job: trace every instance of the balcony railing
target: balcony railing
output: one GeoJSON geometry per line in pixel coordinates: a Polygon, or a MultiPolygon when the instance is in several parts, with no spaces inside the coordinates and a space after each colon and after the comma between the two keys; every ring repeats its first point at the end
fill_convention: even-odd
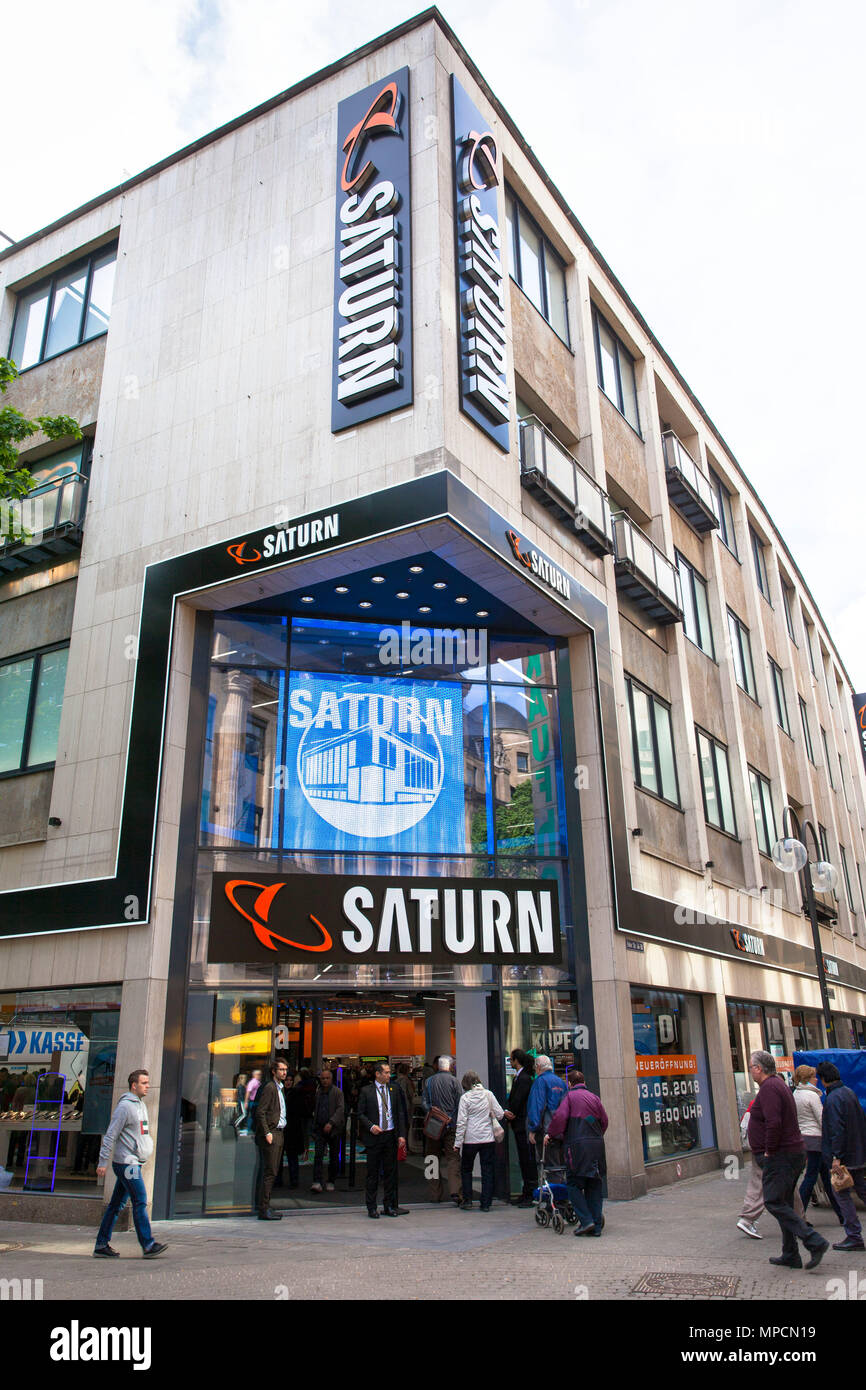
{"type": "Polygon", "coordinates": [[[673,503],[688,522],[698,532],[708,531],[719,526],[718,504],[711,482],[696,463],[673,431],[667,430],[662,435],[668,493],[673,503]]]}
{"type": "Polygon", "coordinates": [[[39,485],[15,502],[0,502],[0,573],[7,573],[41,563],[45,560],[78,551],[81,547],[88,479],[76,471],[39,485]]]}
{"type": "Polygon", "coordinates": [[[530,416],[519,420],[519,441],[522,484],[535,494],[543,504],[571,523],[582,541],[597,555],[609,554],[614,548],[609,501],[606,493],[536,417],[530,416]]]}
{"type": "Polygon", "coordinates": [[[683,615],[679,574],[676,567],[641,529],[623,512],[617,512],[612,518],[615,547],[615,566],[617,587],[631,598],[652,617],[664,625],[680,621],[683,615]]]}

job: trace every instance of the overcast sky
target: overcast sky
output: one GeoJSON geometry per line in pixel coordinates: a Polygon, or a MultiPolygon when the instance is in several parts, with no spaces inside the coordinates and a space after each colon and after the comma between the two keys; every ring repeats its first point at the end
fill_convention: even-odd
{"type": "MultiPolygon", "coordinates": [[[[864,89],[866,6],[856,0],[715,0],[473,0],[465,6],[443,0],[442,12],[726,439],[790,547],[832,633],[857,691],[866,689],[866,598],[862,564],[866,487],[860,416],[864,398],[859,338],[864,322],[864,89]]],[[[6,8],[3,19],[5,134],[0,185],[0,230],[21,238],[418,12],[411,0],[375,0],[364,6],[345,0],[96,0],[35,0],[6,8]]]]}

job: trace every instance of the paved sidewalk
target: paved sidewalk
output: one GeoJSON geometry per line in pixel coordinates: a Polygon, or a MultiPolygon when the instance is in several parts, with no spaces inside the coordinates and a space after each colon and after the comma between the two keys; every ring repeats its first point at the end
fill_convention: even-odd
{"type": "MultiPolygon", "coordinates": [[[[723,1276],[732,1280],[735,1300],[827,1300],[842,1279],[848,1288],[862,1278],[866,1296],[866,1256],[829,1251],[816,1272],[792,1271],[770,1267],[767,1259],[781,1250],[777,1224],[765,1213],[758,1226],[766,1239],[750,1240],[735,1227],[747,1177],[732,1182],[718,1172],[655,1191],[636,1202],[607,1204],[604,1237],[574,1239],[571,1227],[561,1236],[536,1226],[533,1213],[495,1204],[490,1214],[460,1212],[449,1205],[417,1207],[397,1220],[369,1221],[363,1210],[290,1214],[281,1223],[265,1224],[248,1217],[156,1223],[155,1235],[170,1246],[160,1260],[144,1261],[133,1233],[115,1237],[122,1259],[109,1262],[92,1259],[92,1229],[0,1222],[0,1278],[42,1279],[44,1300],[151,1299],[192,1300],[367,1298],[419,1300],[525,1299],[529,1295],[562,1300],[611,1299],[645,1302],[658,1298],[685,1300],[704,1295],[693,1292],[635,1293],[633,1288],[644,1275],[723,1276]]],[[[830,1210],[811,1211],[812,1222],[832,1242],[843,1235],[830,1210]]]]}

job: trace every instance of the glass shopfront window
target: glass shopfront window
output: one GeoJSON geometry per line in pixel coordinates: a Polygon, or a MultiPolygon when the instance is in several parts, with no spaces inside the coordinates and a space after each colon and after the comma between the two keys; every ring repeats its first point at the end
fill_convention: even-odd
{"type": "Polygon", "coordinates": [[[95,1175],[100,1146],[111,1115],[121,994],[120,985],[61,990],[0,993],[0,1165],[0,1189],[93,1196],[102,1188],[95,1175]]]}
{"type": "Polygon", "coordinates": [[[817,1011],[790,1009],[779,1005],[733,1000],[727,1000],[727,1008],[730,1046],[737,1098],[738,1113],[741,1117],[758,1091],[749,1071],[749,1060],[752,1053],[759,1050],[768,1051],[776,1060],[776,1070],[792,1085],[793,1069],[793,1052],[797,1050],[818,1050],[824,1047],[824,1035],[821,1017],[817,1011]]]}
{"type": "Polygon", "coordinates": [[[833,1015],[836,1038],[836,1046],[842,1049],[866,1050],[866,1018],[854,1016],[833,1015]]]}
{"type": "Polygon", "coordinates": [[[644,1160],[648,1164],[710,1149],[716,1146],[701,999],[697,996],[632,987],[631,996],[639,1107],[643,1141],[644,1160]]]}

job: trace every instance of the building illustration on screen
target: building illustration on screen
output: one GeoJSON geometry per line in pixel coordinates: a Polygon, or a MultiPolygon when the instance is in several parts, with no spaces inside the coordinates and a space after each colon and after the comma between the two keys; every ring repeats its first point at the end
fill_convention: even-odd
{"type": "Polygon", "coordinates": [[[308,724],[297,748],[297,778],[308,805],[325,821],[339,831],[367,839],[384,839],[418,825],[437,803],[446,781],[446,760],[441,740],[451,743],[455,733],[451,699],[386,695],[372,690],[321,705],[317,717],[308,724]]]}

